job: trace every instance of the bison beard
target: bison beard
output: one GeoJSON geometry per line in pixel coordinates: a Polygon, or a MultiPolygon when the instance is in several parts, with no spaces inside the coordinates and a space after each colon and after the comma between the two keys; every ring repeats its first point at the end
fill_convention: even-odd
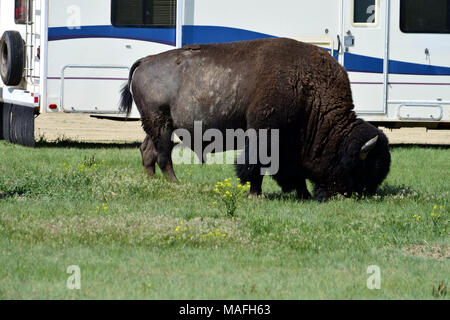
{"type": "MultiPolygon", "coordinates": [[[[176,181],[171,158],[172,145],[171,134],[175,129],[183,128],[193,133],[194,121],[202,121],[204,129],[217,128],[223,132],[227,129],[279,129],[280,169],[273,177],[285,193],[295,190],[302,200],[310,197],[305,180],[310,179],[315,185],[314,197],[321,201],[338,193],[349,196],[354,193],[373,193],[387,175],[390,167],[390,155],[386,136],[380,130],[355,116],[350,85],[346,71],[329,53],[318,47],[289,39],[280,38],[218,44],[189,46],[138,60],[130,69],[130,79],[122,91],[121,110],[128,114],[134,100],[141,115],[142,123],[147,136],[141,147],[143,164],[149,175],[154,175],[156,162],[169,179],[176,181]]],[[[236,173],[243,183],[250,181],[252,194],[260,194],[263,177],[260,173],[261,165],[236,164],[236,173]]]]}

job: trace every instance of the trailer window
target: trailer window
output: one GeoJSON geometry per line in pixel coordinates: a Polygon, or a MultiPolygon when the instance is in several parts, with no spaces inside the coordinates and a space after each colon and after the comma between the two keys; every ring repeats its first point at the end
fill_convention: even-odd
{"type": "Polygon", "coordinates": [[[400,29],[406,33],[450,33],[450,0],[435,0],[431,1],[421,0],[401,0],[400,15],[400,29]]]}
{"type": "Polygon", "coordinates": [[[112,16],[112,25],[120,27],[174,27],[176,24],[176,0],[111,0],[112,16]]]}
{"type": "Polygon", "coordinates": [[[29,23],[31,22],[32,10],[32,1],[30,0],[15,0],[15,23],[18,24],[24,24],[29,23]],[[27,12],[27,6],[28,8],[28,15],[27,12]]]}
{"type": "Polygon", "coordinates": [[[358,26],[372,26],[376,25],[377,21],[377,17],[379,4],[379,0],[353,0],[353,25],[358,26]]]}

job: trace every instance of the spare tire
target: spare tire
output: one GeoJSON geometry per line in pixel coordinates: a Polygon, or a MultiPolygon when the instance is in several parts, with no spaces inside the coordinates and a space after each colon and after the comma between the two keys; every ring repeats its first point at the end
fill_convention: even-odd
{"type": "Polygon", "coordinates": [[[0,46],[0,72],[2,80],[4,84],[10,86],[14,86],[18,85],[21,81],[23,77],[24,67],[24,43],[21,36],[19,32],[15,31],[5,31],[1,39],[0,46]]]}

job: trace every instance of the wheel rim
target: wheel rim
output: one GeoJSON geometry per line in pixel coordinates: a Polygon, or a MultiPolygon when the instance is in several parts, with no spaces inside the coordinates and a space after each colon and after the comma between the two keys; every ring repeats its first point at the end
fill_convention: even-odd
{"type": "Polygon", "coordinates": [[[6,76],[8,57],[8,49],[6,43],[4,43],[1,47],[1,72],[2,76],[6,76]]]}

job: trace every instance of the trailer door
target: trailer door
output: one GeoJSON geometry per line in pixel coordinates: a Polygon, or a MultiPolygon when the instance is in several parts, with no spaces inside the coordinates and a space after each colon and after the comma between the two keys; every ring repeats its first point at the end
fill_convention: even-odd
{"type": "Polygon", "coordinates": [[[402,120],[436,121],[449,119],[450,89],[450,0],[435,0],[431,1],[421,0],[396,0],[391,2],[391,18],[390,39],[391,43],[389,54],[390,63],[389,68],[389,84],[388,101],[389,109],[395,110],[395,116],[402,120]]]}
{"type": "Polygon", "coordinates": [[[348,71],[352,87],[353,96],[356,110],[358,114],[365,114],[384,113],[384,105],[383,107],[384,88],[383,59],[385,54],[385,5],[386,1],[374,0],[343,0],[343,25],[342,44],[344,51],[344,59],[343,64],[348,71]]]}

